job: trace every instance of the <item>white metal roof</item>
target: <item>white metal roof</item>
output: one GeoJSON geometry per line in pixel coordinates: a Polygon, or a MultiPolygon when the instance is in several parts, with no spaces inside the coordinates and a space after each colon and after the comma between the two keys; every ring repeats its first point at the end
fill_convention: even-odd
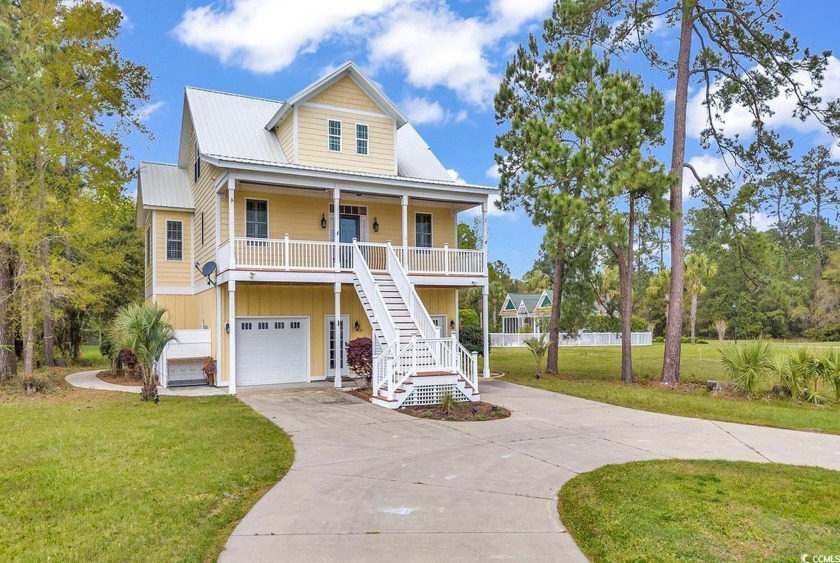
{"type": "Polygon", "coordinates": [[[415,129],[408,123],[397,131],[398,175],[403,177],[434,180],[452,183],[453,180],[446,169],[432,152],[430,148],[415,129]]]}
{"type": "Polygon", "coordinates": [[[149,208],[159,208],[193,210],[194,206],[188,178],[186,171],[174,164],[166,164],[147,162],[139,162],[138,178],[136,222],[138,227],[142,227],[145,223],[149,208]]]}
{"type": "Polygon", "coordinates": [[[143,205],[149,207],[155,207],[181,209],[194,209],[189,180],[186,171],[175,165],[146,162],[141,162],[139,166],[138,193],[138,198],[143,205]]]}
{"type": "Polygon", "coordinates": [[[193,126],[201,154],[214,157],[252,163],[271,164],[275,165],[285,163],[286,159],[277,136],[263,127],[280,108],[281,102],[218,92],[188,87],[185,92],[184,127],[182,131],[180,165],[185,168],[190,156],[186,154],[189,146],[189,133],[193,126]],[[190,127],[188,117],[192,117],[192,127],[190,127]]]}

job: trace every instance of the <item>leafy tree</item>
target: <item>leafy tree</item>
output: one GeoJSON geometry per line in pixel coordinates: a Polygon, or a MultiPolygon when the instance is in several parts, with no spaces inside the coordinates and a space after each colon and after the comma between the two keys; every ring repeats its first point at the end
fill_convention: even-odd
{"type": "Polygon", "coordinates": [[[523,276],[524,291],[531,293],[536,293],[551,287],[551,278],[545,273],[538,269],[532,269],[523,276]]]}
{"type": "Polygon", "coordinates": [[[690,298],[690,322],[691,332],[690,343],[695,344],[695,334],[698,303],[698,298],[705,293],[707,289],[706,284],[716,276],[717,272],[717,265],[709,259],[708,255],[702,254],[689,254],[686,259],[686,288],[690,298]]]}
{"type": "Polygon", "coordinates": [[[792,114],[803,119],[813,115],[835,135],[838,131],[838,102],[825,103],[815,94],[822,83],[830,52],[814,54],[808,49],[801,50],[797,38],[781,26],[776,0],[684,0],[676,3],[664,0],[582,0],[566,5],[568,17],[567,33],[579,34],[583,30],[597,29],[597,38],[609,51],[637,51],[647,58],[652,68],[659,69],[675,82],[671,167],[673,178],[670,194],[671,223],[670,236],[672,274],[670,295],[672,300],[668,318],[662,380],[673,384],[679,377],[682,303],[684,272],[682,179],[684,167],[697,174],[685,161],[686,128],[689,84],[692,77],[699,78],[706,114],[706,125],[700,143],[754,174],[759,174],[787,158],[788,145],[764,125],[773,111],[769,102],[781,94],[790,96],[796,104],[792,114]],[[735,105],[745,107],[752,119],[753,133],[751,137],[727,135],[721,117],[735,105]],[[662,23],[679,29],[677,59],[667,60],[651,39],[654,23],[662,23]]]}
{"type": "Polygon", "coordinates": [[[121,309],[114,320],[109,333],[109,340],[120,348],[128,348],[134,353],[141,368],[144,383],[141,396],[144,401],[154,399],[157,403],[157,387],[154,368],[168,342],[175,340],[174,330],[170,323],[163,318],[167,310],[154,303],[129,305],[121,309]]]}
{"type": "Polygon", "coordinates": [[[822,226],[826,209],[831,208],[836,209],[840,202],[840,193],[838,193],[838,185],[840,181],[840,164],[832,158],[829,149],[823,146],[817,146],[809,150],[802,158],[798,168],[798,172],[803,184],[801,192],[806,200],[813,205],[814,215],[813,238],[814,246],[818,253],[818,267],[821,271],[823,258],[822,251],[823,247],[822,226]]]}

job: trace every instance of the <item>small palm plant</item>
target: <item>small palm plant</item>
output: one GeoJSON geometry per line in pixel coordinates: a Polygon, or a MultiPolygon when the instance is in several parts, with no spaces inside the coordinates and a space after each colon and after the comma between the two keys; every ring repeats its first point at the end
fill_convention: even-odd
{"type": "Polygon", "coordinates": [[[739,390],[749,395],[754,395],[757,385],[764,376],[774,371],[774,366],[772,349],[769,343],[760,339],[742,346],[729,346],[721,349],[722,361],[727,372],[733,382],[739,390]]]}
{"type": "Polygon", "coordinates": [[[109,337],[119,348],[130,348],[134,353],[140,366],[143,379],[142,400],[147,401],[151,399],[157,400],[157,388],[154,371],[155,364],[159,359],[166,345],[171,341],[175,340],[174,330],[171,324],[163,318],[167,311],[155,303],[143,304],[128,305],[120,309],[110,328],[109,337]]]}
{"type": "Polygon", "coordinates": [[[537,365],[537,369],[535,375],[536,380],[541,378],[541,370],[542,360],[547,351],[546,335],[544,333],[540,338],[532,337],[524,340],[524,342],[531,352],[535,359],[537,365]]]}

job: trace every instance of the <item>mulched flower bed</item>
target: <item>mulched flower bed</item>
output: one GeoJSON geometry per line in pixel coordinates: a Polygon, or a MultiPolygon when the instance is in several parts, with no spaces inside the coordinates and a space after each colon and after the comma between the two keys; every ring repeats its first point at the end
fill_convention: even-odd
{"type": "Polygon", "coordinates": [[[115,375],[109,370],[104,370],[97,373],[97,378],[108,383],[119,385],[140,387],[143,384],[142,379],[132,379],[122,375],[115,375]]]}
{"type": "MultiPolygon", "coordinates": [[[[454,409],[446,413],[441,405],[437,405],[402,407],[397,410],[398,412],[419,418],[434,420],[451,421],[486,421],[507,418],[512,414],[509,410],[503,407],[484,402],[473,403],[469,402],[455,403],[454,409]],[[477,410],[474,414],[473,407],[477,410]]],[[[356,388],[345,391],[358,398],[369,401],[372,396],[369,388],[356,388]]]]}

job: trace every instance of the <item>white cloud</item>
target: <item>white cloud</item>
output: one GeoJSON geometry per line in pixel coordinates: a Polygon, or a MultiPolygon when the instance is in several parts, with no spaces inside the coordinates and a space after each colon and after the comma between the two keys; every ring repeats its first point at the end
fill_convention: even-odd
{"type": "Polygon", "coordinates": [[[485,172],[486,177],[497,182],[501,179],[500,173],[496,164],[492,164],[485,172]]]}
{"type": "Polygon", "coordinates": [[[401,106],[404,110],[413,124],[440,124],[452,121],[459,123],[465,120],[468,115],[466,110],[461,110],[456,113],[446,110],[436,101],[431,101],[422,97],[408,97],[401,102],[401,106]]]}
{"type": "MultiPolygon", "coordinates": [[[[719,176],[728,174],[729,170],[725,162],[721,157],[711,154],[705,154],[691,157],[688,162],[696,171],[698,175],[702,179],[713,176],[719,176]]],[[[684,199],[690,197],[690,189],[698,185],[694,175],[688,168],[683,171],[683,177],[682,190],[684,199]]]]}
{"type": "Polygon", "coordinates": [[[760,212],[756,212],[752,213],[743,213],[739,215],[746,223],[760,232],[765,232],[776,225],[776,221],[768,215],[760,212]]]}
{"type": "MultiPolygon", "coordinates": [[[[792,115],[797,103],[794,96],[782,93],[769,102],[768,106],[775,113],[764,120],[767,127],[774,128],[788,128],[800,134],[823,133],[825,128],[812,116],[803,121],[792,115]]],[[[744,106],[736,106],[720,117],[719,126],[727,136],[739,135],[750,137],[753,131],[753,116],[744,106]]],[[[689,98],[687,118],[687,134],[699,140],[701,131],[707,126],[707,109],[702,105],[705,98],[705,89],[701,88],[689,98]]],[[[817,94],[823,98],[823,103],[840,98],[840,59],[831,56],[826,70],[822,86],[817,94]]],[[[809,88],[811,83],[804,73],[797,76],[798,80],[809,88]]],[[[712,91],[718,90],[720,86],[715,86],[712,91]]]]}
{"type": "Polygon", "coordinates": [[[138,109],[136,117],[140,120],[144,122],[151,118],[151,116],[163,107],[164,107],[165,103],[164,101],[157,101],[143,106],[138,109]]]}
{"type": "Polygon", "coordinates": [[[447,172],[452,179],[452,180],[458,184],[466,184],[467,182],[462,178],[461,177],[457,170],[453,169],[447,169],[447,172]]]}
{"type": "MultiPolygon", "coordinates": [[[[184,44],[217,57],[224,63],[238,66],[257,73],[272,73],[282,70],[302,54],[313,52],[324,42],[364,45],[370,69],[395,68],[405,72],[407,82],[414,87],[426,89],[442,86],[454,91],[460,99],[474,105],[487,107],[498,87],[497,54],[525,24],[540,20],[548,14],[553,0],[493,0],[484,13],[467,18],[451,10],[445,0],[315,0],[302,4],[281,3],[274,0],[229,0],[222,3],[199,6],[186,11],[173,33],[184,44]],[[281,26],[281,21],[293,21],[295,25],[281,26]]],[[[460,112],[452,116],[456,121],[466,119],[466,112],[460,112]]]]}
{"type": "Polygon", "coordinates": [[[352,35],[363,31],[366,26],[365,19],[381,15],[397,4],[399,0],[312,0],[302,3],[290,3],[273,0],[232,0],[217,7],[211,4],[188,9],[174,31],[177,38],[186,45],[217,56],[222,62],[236,65],[257,73],[272,73],[286,68],[299,54],[315,51],[320,43],[334,35],[352,35]],[[285,26],[281,22],[295,22],[285,26]]]}

